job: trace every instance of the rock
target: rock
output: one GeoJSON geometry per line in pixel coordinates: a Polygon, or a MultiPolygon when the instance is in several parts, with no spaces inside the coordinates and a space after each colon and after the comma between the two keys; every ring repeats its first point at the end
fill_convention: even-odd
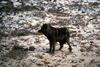
{"type": "Polygon", "coordinates": [[[86,50],[86,49],[82,47],[80,50],[81,52],[85,52],[86,50]]]}
{"type": "Polygon", "coordinates": [[[95,61],[95,59],[93,59],[89,62],[92,63],[96,62],[95,61]]]}
{"type": "Polygon", "coordinates": [[[97,67],[100,67],[100,64],[97,64],[97,67]]]}
{"type": "Polygon", "coordinates": [[[82,40],[81,43],[83,45],[88,43],[88,41],[86,40],[82,40]]]}
{"type": "Polygon", "coordinates": [[[72,60],[71,63],[77,63],[77,60],[72,60]]]}
{"type": "Polygon", "coordinates": [[[100,54],[100,49],[99,47],[96,51],[96,54],[100,54]]]}
{"type": "Polygon", "coordinates": [[[46,60],[46,59],[42,61],[43,63],[47,65],[48,63],[49,65],[51,60],[50,59],[46,60]]]}
{"type": "Polygon", "coordinates": [[[81,59],[79,60],[84,61],[86,59],[81,59]]]}
{"type": "Polygon", "coordinates": [[[0,51],[5,47],[1,46],[0,46],[0,51]]]}
{"type": "Polygon", "coordinates": [[[34,51],[35,49],[35,47],[31,46],[29,48],[30,51],[34,51]]]}
{"type": "Polygon", "coordinates": [[[43,55],[39,55],[39,54],[35,56],[39,59],[43,59],[44,58],[43,55]]]}
{"type": "Polygon", "coordinates": [[[15,50],[23,49],[23,46],[17,46],[17,45],[12,48],[15,50]]]}
{"type": "Polygon", "coordinates": [[[36,64],[39,66],[43,66],[45,64],[39,60],[35,62],[37,63],[36,64]]]}
{"type": "Polygon", "coordinates": [[[77,67],[77,65],[72,65],[72,67],[77,67]]]}
{"type": "Polygon", "coordinates": [[[48,67],[55,67],[51,64],[48,64],[48,67]]]}
{"type": "Polygon", "coordinates": [[[28,51],[30,49],[28,47],[21,45],[14,45],[12,49],[15,50],[21,50],[28,51]]]}
{"type": "Polygon", "coordinates": [[[80,59],[79,62],[81,63],[85,61],[85,59],[80,59]]]}

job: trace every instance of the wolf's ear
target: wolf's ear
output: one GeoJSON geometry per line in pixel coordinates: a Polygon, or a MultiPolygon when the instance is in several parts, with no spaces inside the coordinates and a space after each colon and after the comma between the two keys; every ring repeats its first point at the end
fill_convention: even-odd
{"type": "Polygon", "coordinates": [[[47,26],[49,24],[44,23],[46,24],[43,24],[43,26],[47,26]]]}
{"type": "Polygon", "coordinates": [[[47,28],[50,27],[50,24],[45,24],[47,23],[43,24],[43,27],[47,28]]]}
{"type": "Polygon", "coordinates": [[[47,28],[48,25],[47,24],[43,24],[43,27],[46,28],[47,28]]]}

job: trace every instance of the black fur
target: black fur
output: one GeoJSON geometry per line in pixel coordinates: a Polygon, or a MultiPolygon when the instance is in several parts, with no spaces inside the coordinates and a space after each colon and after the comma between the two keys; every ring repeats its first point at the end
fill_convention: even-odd
{"type": "Polygon", "coordinates": [[[37,32],[42,33],[43,33],[48,39],[50,43],[50,47],[49,51],[50,53],[54,53],[55,49],[55,45],[57,41],[58,42],[60,43],[60,47],[59,49],[60,51],[63,47],[63,43],[64,45],[67,41],[67,43],[69,46],[69,50],[71,53],[72,49],[73,48],[71,48],[69,40],[70,36],[68,29],[65,27],[59,28],[55,28],[53,27],[49,24],[43,24],[43,25],[39,31],[37,32]]]}

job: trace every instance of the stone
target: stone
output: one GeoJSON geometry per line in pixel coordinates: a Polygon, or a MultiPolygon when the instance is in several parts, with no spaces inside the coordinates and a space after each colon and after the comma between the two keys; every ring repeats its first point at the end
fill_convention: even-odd
{"type": "Polygon", "coordinates": [[[34,51],[35,49],[35,47],[34,46],[30,46],[29,49],[29,51],[34,51]]]}

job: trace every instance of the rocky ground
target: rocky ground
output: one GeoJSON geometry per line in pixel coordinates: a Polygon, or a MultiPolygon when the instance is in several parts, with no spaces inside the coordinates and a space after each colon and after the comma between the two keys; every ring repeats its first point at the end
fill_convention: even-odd
{"type": "MultiPolygon", "coordinates": [[[[100,67],[100,3],[99,1],[95,2],[85,2],[77,0],[75,0],[75,2],[72,1],[74,0],[64,1],[65,0],[55,2],[47,0],[44,1],[40,0],[35,0],[31,2],[31,3],[34,3],[33,6],[35,5],[35,8],[31,10],[27,10],[21,11],[20,9],[17,13],[17,10],[16,12],[12,10],[12,12],[8,10],[8,12],[0,12],[1,13],[0,20],[0,67],[100,67]],[[70,41],[70,43],[73,49],[71,54],[68,50],[68,46],[66,43],[61,51],[59,51],[57,50],[59,47],[58,42],[56,46],[56,52],[54,53],[56,54],[51,54],[47,53],[47,52],[49,48],[49,43],[47,39],[44,35],[39,35],[35,34],[40,28],[43,23],[50,23],[52,26],[57,27],[67,27],[70,31],[71,36],[70,41]],[[59,7],[60,5],[60,9],[58,9],[59,7]]],[[[11,0],[13,3],[14,7],[18,7],[23,3],[21,2],[14,2],[17,0],[11,0]]],[[[25,5],[29,4],[30,6],[30,2],[25,2],[25,5]]],[[[5,5],[6,1],[5,1],[0,2],[5,5]]],[[[25,9],[27,8],[22,8],[25,9]]],[[[32,0],[28,0],[30,1],[32,0]]]]}

